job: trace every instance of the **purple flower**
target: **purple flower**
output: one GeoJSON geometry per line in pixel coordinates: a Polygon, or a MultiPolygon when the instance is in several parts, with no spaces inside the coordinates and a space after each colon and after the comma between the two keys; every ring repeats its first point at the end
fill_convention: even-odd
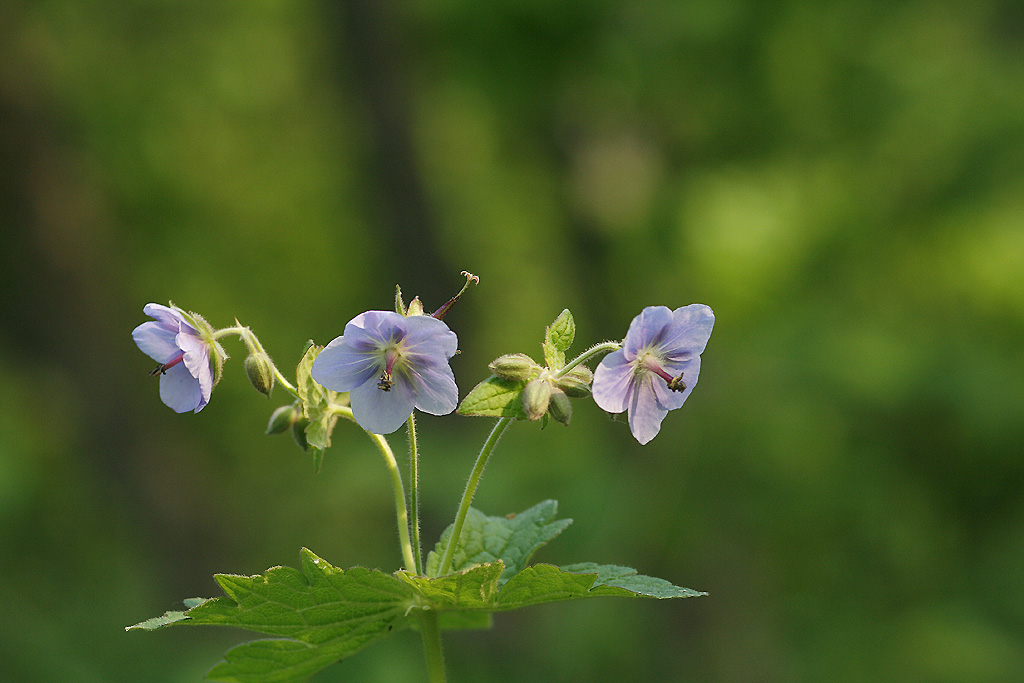
{"type": "Polygon", "coordinates": [[[144,312],[157,320],[144,323],[135,328],[132,333],[133,339],[140,349],[161,365],[151,374],[160,374],[160,395],[163,402],[176,412],[181,413],[191,410],[198,413],[209,401],[213,385],[213,373],[210,360],[211,344],[178,309],[151,303],[144,306],[144,312]]]}
{"type": "Polygon", "coordinates": [[[434,415],[450,414],[458,403],[458,390],[448,361],[457,351],[457,336],[441,321],[432,317],[416,315],[407,317],[388,311],[368,311],[353,318],[345,327],[344,334],[330,342],[316,358],[311,369],[312,377],[326,388],[340,392],[349,392],[353,416],[360,426],[371,433],[386,434],[394,432],[405,422],[415,408],[434,415]]]}
{"type": "Polygon", "coordinates": [[[613,413],[627,411],[631,431],[640,444],[646,444],[658,434],[662,422],[668,411],[681,407],[698,381],[701,355],[713,329],[714,317],[712,309],[702,304],[693,304],[673,310],[663,306],[646,307],[631,323],[621,349],[606,356],[596,370],[593,383],[593,395],[596,402],[603,410],[613,413]]]}

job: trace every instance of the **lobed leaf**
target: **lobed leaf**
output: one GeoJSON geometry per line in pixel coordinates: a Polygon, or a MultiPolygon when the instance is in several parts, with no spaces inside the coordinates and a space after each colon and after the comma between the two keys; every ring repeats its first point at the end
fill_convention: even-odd
{"type": "Polygon", "coordinates": [[[246,683],[290,683],[303,681],[330,664],[353,654],[369,644],[406,625],[408,611],[415,604],[415,592],[395,576],[376,570],[357,568],[343,570],[333,566],[306,549],[301,550],[301,570],[276,566],[257,576],[220,574],[215,577],[227,596],[194,603],[185,613],[171,612],[131,627],[150,630],[174,624],[234,626],[279,638],[242,644],[230,650],[208,676],[212,680],[246,683]]]}
{"type": "Polygon", "coordinates": [[[677,598],[702,596],[707,594],[676,586],[665,580],[637,574],[635,569],[613,565],[599,565],[592,563],[584,563],[561,568],[552,565],[540,564],[525,569],[508,580],[498,594],[494,610],[510,610],[537,604],[583,598],[606,596],[664,598],[677,598]]]}
{"type": "Polygon", "coordinates": [[[304,416],[310,419],[306,406],[319,404],[324,395],[325,389],[312,378],[311,369],[316,357],[324,347],[316,345],[311,340],[296,369],[296,388],[303,405],[304,416]]]}
{"type": "Polygon", "coordinates": [[[473,566],[458,572],[435,578],[412,575],[406,572],[399,572],[395,575],[405,583],[435,609],[490,610],[497,596],[499,579],[506,566],[500,561],[473,566]]]}
{"type": "MultiPolygon", "coordinates": [[[[502,583],[525,567],[531,556],[540,548],[559,534],[572,523],[571,519],[554,520],[558,505],[556,500],[546,500],[521,513],[505,516],[490,517],[471,507],[462,531],[462,537],[453,555],[452,568],[455,572],[474,565],[501,561],[506,569],[498,582],[502,583]]],[[[452,530],[450,525],[443,533],[435,549],[428,554],[426,569],[428,575],[436,574],[442,556],[450,538],[452,530]]]]}

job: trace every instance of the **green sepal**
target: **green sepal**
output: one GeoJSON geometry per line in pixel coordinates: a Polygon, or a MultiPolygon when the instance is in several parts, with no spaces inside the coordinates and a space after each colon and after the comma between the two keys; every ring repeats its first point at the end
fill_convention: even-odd
{"type": "Polygon", "coordinates": [[[302,406],[303,417],[309,421],[304,430],[306,441],[309,447],[322,451],[331,445],[331,435],[338,417],[331,409],[332,405],[342,403],[339,399],[339,393],[327,389],[315,381],[311,375],[311,369],[317,355],[324,349],[311,341],[296,369],[297,388],[302,406]]]}
{"type": "Polygon", "coordinates": [[[575,334],[575,324],[572,314],[568,309],[564,309],[558,317],[546,329],[543,345],[544,358],[547,365],[552,371],[557,371],[565,365],[565,352],[572,344],[575,334]]]}
{"type": "Polygon", "coordinates": [[[403,316],[407,316],[407,311],[406,306],[403,299],[401,290],[400,285],[396,284],[395,301],[395,312],[403,316]]]}
{"type": "Polygon", "coordinates": [[[492,375],[475,386],[463,400],[456,411],[460,414],[470,416],[508,417],[520,419],[526,419],[522,407],[522,393],[527,383],[526,381],[511,381],[492,375]]]}
{"type": "MultiPolygon", "coordinates": [[[[498,582],[502,583],[525,567],[531,556],[541,547],[557,536],[572,523],[572,519],[555,520],[558,504],[556,500],[546,500],[521,513],[505,516],[489,516],[471,507],[463,527],[461,540],[452,557],[452,571],[457,571],[476,565],[502,561],[505,569],[498,582]]],[[[427,554],[426,573],[431,576],[436,573],[452,532],[451,524],[442,534],[434,550],[427,554]]]]}

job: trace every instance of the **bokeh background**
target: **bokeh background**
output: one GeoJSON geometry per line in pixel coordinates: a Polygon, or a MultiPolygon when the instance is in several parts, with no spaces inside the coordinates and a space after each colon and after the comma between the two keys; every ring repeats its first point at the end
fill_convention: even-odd
{"type": "MultiPolygon", "coordinates": [[[[566,306],[577,316],[579,346],[620,336],[643,305],[708,303],[718,314],[698,389],[646,448],[590,403],[578,402],[572,427],[517,425],[506,435],[475,500],[488,514],[505,514],[553,497],[576,523],[536,559],[620,563],[710,593],[708,598],[670,602],[611,600],[542,607],[498,616],[494,630],[446,637],[452,681],[1007,681],[1024,679],[1024,7],[1013,1],[518,0],[492,3],[458,0],[209,3],[7,0],[0,9],[0,678],[13,683],[194,682],[245,634],[207,628],[125,633],[122,627],[177,607],[183,597],[217,595],[214,572],[252,573],[296,561],[303,545],[341,566],[398,567],[389,480],[369,440],[342,424],[319,474],[287,437],[263,437],[265,420],[286,394],[266,400],[247,385],[239,343],[206,410],[178,416],[160,403],[151,363],[129,339],[146,303],[172,300],[223,328],[237,318],[254,329],[282,368],[294,367],[308,338],[326,343],[359,311],[391,306],[395,283],[436,307],[459,287],[463,268],[482,280],[448,317],[464,352],[452,362],[463,394],[486,375],[486,362],[506,351],[538,353],[542,329],[566,306]]],[[[433,539],[450,520],[488,419],[421,418],[425,539],[433,539]]],[[[418,638],[407,631],[323,673],[315,681],[425,681],[418,638]]]]}

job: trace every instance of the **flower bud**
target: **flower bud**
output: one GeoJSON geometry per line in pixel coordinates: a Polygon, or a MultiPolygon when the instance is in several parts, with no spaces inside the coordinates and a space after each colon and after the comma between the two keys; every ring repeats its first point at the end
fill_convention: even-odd
{"type": "Polygon", "coordinates": [[[527,380],[537,367],[536,363],[528,356],[524,354],[519,353],[515,354],[508,354],[501,356],[490,363],[488,367],[496,376],[502,379],[513,381],[523,381],[527,380]]]}
{"type": "Polygon", "coordinates": [[[266,435],[279,434],[284,432],[290,428],[300,416],[299,412],[294,404],[278,407],[272,414],[269,420],[265,433],[266,435]]]}
{"type": "Polygon", "coordinates": [[[297,445],[305,451],[309,450],[309,445],[306,434],[306,429],[310,423],[308,419],[304,418],[300,418],[293,423],[291,427],[292,431],[292,435],[297,445]]]}
{"type": "Polygon", "coordinates": [[[570,398],[585,398],[591,395],[590,385],[593,379],[593,372],[587,367],[583,365],[579,365],[558,380],[557,386],[565,392],[570,398]]]}
{"type": "Polygon", "coordinates": [[[532,421],[538,420],[547,413],[552,391],[550,382],[546,379],[534,379],[527,384],[522,394],[523,410],[527,418],[532,421]]]}
{"type": "Polygon", "coordinates": [[[271,363],[265,353],[258,353],[254,352],[247,357],[244,363],[244,367],[249,380],[256,390],[265,395],[269,396],[274,384],[275,379],[271,363]]]}
{"type": "Polygon", "coordinates": [[[572,414],[572,408],[570,398],[561,390],[556,388],[551,391],[549,409],[549,413],[552,418],[568,427],[572,414]]]}

